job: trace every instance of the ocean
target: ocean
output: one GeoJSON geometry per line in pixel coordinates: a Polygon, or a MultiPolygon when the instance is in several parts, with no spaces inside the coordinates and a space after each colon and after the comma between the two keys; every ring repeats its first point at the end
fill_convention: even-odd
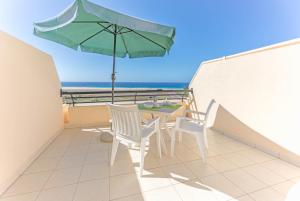
{"type": "MultiPolygon", "coordinates": [[[[115,85],[116,88],[142,88],[161,89],[182,89],[187,88],[189,83],[183,82],[135,82],[116,82],[115,85]]],[[[111,88],[111,82],[62,82],[62,87],[77,87],[96,88],[111,88]]]]}

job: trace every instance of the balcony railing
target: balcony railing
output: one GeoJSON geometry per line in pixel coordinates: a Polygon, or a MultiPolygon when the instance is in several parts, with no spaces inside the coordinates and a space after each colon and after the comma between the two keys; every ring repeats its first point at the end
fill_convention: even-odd
{"type": "MultiPolygon", "coordinates": [[[[168,90],[158,89],[150,90],[115,90],[114,102],[123,102],[134,103],[147,101],[160,100],[168,99],[169,100],[177,100],[182,101],[188,98],[190,93],[193,93],[192,89],[184,89],[168,90]]],[[[105,103],[108,103],[112,101],[111,91],[102,90],[82,90],[78,91],[62,89],[61,94],[64,103],[75,106],[77,104],[105,103]]]]}

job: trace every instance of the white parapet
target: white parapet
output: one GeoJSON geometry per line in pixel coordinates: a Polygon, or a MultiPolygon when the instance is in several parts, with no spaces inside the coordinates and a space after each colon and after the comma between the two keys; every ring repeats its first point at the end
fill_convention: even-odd
{"type": "Polygon", "coordinates": [[[0,194],[15,180],[51,141],[58,135],[63,128],[63,119],[62,102],[60,96],[60,82],[51,56],[5,33],[0,31],[0,87],[1,91],[0,106],[0,194]]]}
{"type": "Polygon", "coordinates": [[[281,158],[295,163],[300,164],[300,152],[299,139],[300,125],[299,121],[300,117],[300,81],[299,77],[300,73],[300,40],[296,39],[266,47],[221,58],[209,61],[203,62],[194,76],[189,87],[194,89],[195,96],[200,110],[204,110],[211,99],[214,98],[221,106],[218,112],[214,127],[220,131],[258,147],[281,158]]]}

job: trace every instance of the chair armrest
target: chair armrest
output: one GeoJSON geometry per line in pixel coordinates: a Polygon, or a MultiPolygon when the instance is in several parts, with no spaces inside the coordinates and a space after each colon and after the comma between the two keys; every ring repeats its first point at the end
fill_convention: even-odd
{"type": "Polygon", "coordinates": [[[186,113],[192,113],[200,115],[206,115],[206,113],[202,112],[200,112],[192,110],[187,109],[185,112],[186,113]]]}
{"type": "Polygon", "coordinates": [[[160,117],[156,117],[156,118],[149,121],[145,123],[144,127],[149,128],[156,124],[159,124],[160,117]]]}
{"type": "Polygon", "coordinates": [[[182,120],[194,121],[200,123],[205,123],[205,120],[201,120],[193,118],[187,117],[177,117],[176,120],[176,122],[180,122],[182,120]]]}
{"type": "Polygon", "coordinates": [[[204,117],[203,119],[200,118],[204,116],[205,118],[206,114],[207,113],[191,110],[187,109],[185,112],[185,117],[188,118],[191,120],[199,122],[205,123],[204,117]],[[196,118],[188,117],[187,117],[187,113],[191,113],[195,115],[192,117],[197,117],[197,120],[196,118]]]}

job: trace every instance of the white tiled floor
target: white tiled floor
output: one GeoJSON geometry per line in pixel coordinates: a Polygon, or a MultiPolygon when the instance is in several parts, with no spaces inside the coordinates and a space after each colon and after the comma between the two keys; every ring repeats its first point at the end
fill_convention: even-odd
{"type": "MultiPolygon", "coordinates": [[[[165,154],[160,160],[156,153],[155,138],[151,139],[145,160],[145,168],[143,177],[138,177],[139,167],[139,150],[135,147],[128,150],[123,144],[119,148],[114,166],[110,168],[109,161],[111,144],[106,144],[99,141],[99,129],[66,129],[4,194],[0,197],[0,201],[134,201],[270,201],[283,201],[287,197],[293,197],[288,192],[300,192],[300,169],[294,166],[255,149],[212,131],[208,135],[209,142],[208,159],[206,165],[202,161],[195,140],[189,136],[184,135],[182,144],[176,144],[176,151],[174,159],[165,154]]],[[[165,134],[168,150],[170,145],[169,137],[165,134]]]]}

